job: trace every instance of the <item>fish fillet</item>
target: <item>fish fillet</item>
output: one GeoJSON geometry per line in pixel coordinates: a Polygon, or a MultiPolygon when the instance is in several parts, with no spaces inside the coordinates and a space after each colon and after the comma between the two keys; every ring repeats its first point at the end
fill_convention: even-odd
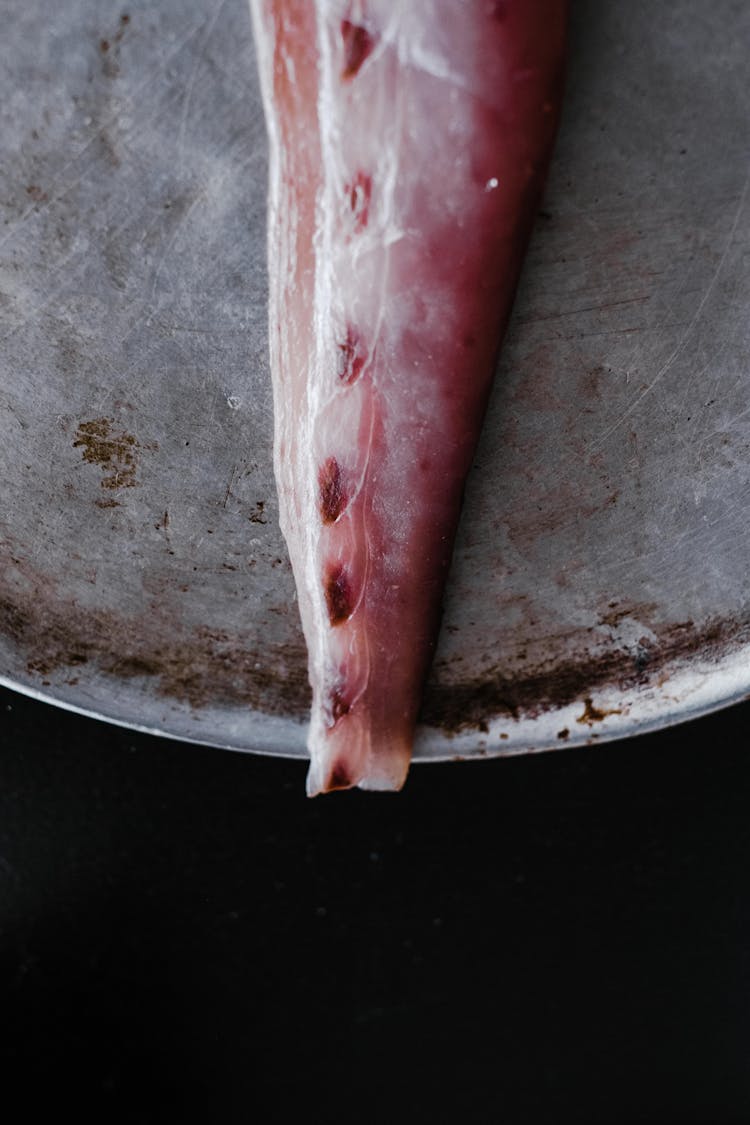
{"type": "Polygon", "coordinates": [[[282,527],[291,558],[308,652],[312,700],[308,794],[344,788],[399,789],[406,777],[423,686],[436,642],[441,604],[466,478],[475,450],[498,353],[556,129],[561,92],[567,4],[556,0],[250,0],[270,152],[268,231],[270,352],[275,414],[274,461],[282,527]]]}

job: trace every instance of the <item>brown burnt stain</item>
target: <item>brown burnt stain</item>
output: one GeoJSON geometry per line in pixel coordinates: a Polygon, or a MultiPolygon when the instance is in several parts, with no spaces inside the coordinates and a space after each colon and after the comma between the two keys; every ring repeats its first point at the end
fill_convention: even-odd
{"type": "MultiPolygon", "coordinates": [[[[79,423],[72,447],[83,449],[83,462],[96,465],[104,471],[100,484],[104,490],[116,490],[135,487],[137,483],[136,475],[139,454],[142,447],[133,434],[115,430],[114,418],[102,417],[79,423]]],[[[146,448],[156,448],[152,445],[146,448]]]]}
{"type": "Polygon", "coordinates": [[[178,624],[152,608],[138,617],[128,618],[110,610],[89,608],[57,595],[57,583],[34,568],[27,559],[0,551],[0,633],[13,643],[30,676],[40,678],[87,666],[117,681],[145,678],[153,680],[156,695],[181,701],[196,709],[214,705],[241,705],[267,713],[304,719],[310,704],[306,653],[301,635],[295,644],[255,647],[242,637],[203,627],[180,633],[178,624]]]}
{"type": "Polygon", "coordinates": [[[363,64],[374,48],[375,39],[365,26],[356,23],[349,19],[344,19],[341,23],[341,34],[344,56],[344,65],[342,71],[342,79],[348,80],[356,76],[363,64]]]}
{"type": "Polygon", "coordinates": [[[566,740],[570,737],[570,732],[568,728],[564,728],[557,732],[557,738],[560,740],[566,740]]]}
{"type": "Polygon", "coordinates": [[[600,708],[595,706],[591,697],[584,698],[584,710],[581,716],[576,717],[576,723],[592,726],[596,723],[602,721],[611,715],[617,715],[622,714],[622,710],[618,708],[606,709],[600,708]]]}
{"type": "Polygon", "coordinates": [[[489,717],[509,716],[517,720],[522,716],[533,717],[586,699],[605,689],[626,691],[636,687],[667,682],[671,668],[685,663],[699,651],[703,659],[718,659],[730,649],[750,640],[750,621],[744,620],[713,620],[700,627],[689,621],[661,627],[651,626],[658,639],[649,647],[648,658],[644,663],[642,653],[615,649],[593,655],[584,650],[577,657],[574,653],[559,665],[514,676],[499,664],[476,678],[456,683],[428,682],[419,718],[422,723],[451,733],[477,727],[489,717]]]}
{"type": "Polygon", "coordinates": [[[265,501],[256,501],[255,506],[248,517],[251,522],[257,524],[265,524],[268,522],[265,515],[265,501]]]}
{"type": "Polygon", "coordinates": [[[635,606],[617,601],[613,601],[608,604],[605,612],[601,613],[599,619],[601,624],[614,628],[623,620],[627,618],[633,618],[640,621],[649,621],[658,610],[656,603],[645,603],[635,606]]]}
{"type": "Polygon", "coordinates": [[[328,457],[319,470],[318,478],[319,496],[319,508],[323,522],[327,524],[334,523],[344,511],[348,499],[343,486],[341,470],[338,462],[335,457],[328,457]]]}
{"type": "MultiPolygon", "coordinates": [[[[263,713],[304,720],[309,713],[310,697],[306,650],[300,629],[292,642],[276,645],[205,627],[186,630],[157,603],[132,618],[110,610],[83,606],[59,593],[58,580],[31,563],[32,552],[7,539],[0,539],[0,634],[10,641],[30,676],[42,678],[58,673],[91,669],[117,682],[140,678],[153,680],[149,691],[187,704],[197,710],[211,706],[244,706],[263,713]]],[[[623,690],[668,684],[671,673],[699,653],[704,660],[717,660],[750,641],[750,618],[730,620],[716,619],[697,627],[691,620],[661,627],[652,620],[649,625],[657,640],[651,642],[648,664],[644,668],[638,654],[616,649],[593,655],[584,648],[558,665],[513,676],[499,664],[458,683],[428,682],[419,720],[448,734],[474,728],[481,731],[490,718],[533,716],[578,702],[585,709],[604,689],[623,690]]],[[[591,703],[588,715],[596,723],[602,711],[591,703]]],[[[643,620],[645,607],[630,607],[628,613],[643,620]]],[[[560,741],[571,734],[567,727],[557,733],[560,741]]],[[[188,588],[176,577],[174,591],[188,588]]],[[[344,699],[331,705],[343,713],[344,699]]]]}

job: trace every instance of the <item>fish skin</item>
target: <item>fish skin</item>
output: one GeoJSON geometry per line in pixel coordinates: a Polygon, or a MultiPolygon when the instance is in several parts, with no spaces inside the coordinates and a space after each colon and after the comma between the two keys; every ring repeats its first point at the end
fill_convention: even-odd
{"type": "Polygon", "coordinates": [[[270,154],[268,229],[270,351],[275,413],[274,462],[282,527],[294,569],[313,694],[309,737],[308,795],[346,788],[397,790],[406,778],[423,686],[432,657],[466,476],[475,452],[499,351],[553,143],[561,102],[567,0],[250,0],[270,154]]]}

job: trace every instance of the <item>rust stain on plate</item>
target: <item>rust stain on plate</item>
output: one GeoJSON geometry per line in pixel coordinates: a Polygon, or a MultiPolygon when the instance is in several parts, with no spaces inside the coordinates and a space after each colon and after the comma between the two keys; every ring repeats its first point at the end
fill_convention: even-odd
{"type": "Polygon", "coordinates": [[[584,698],[584,712],[575,720],[580,724],[584,724],[588,726],[593,726],[596,722],[601,722],[609,716],[622,714],[622,708],[609,708],[597,707],[590,696],[584,698]]]}
{"type": "MultiPolygon", "coordinates": [[[[175,618],[153,611],[131,619],[103,609],[86,609],[58,594],[56,581],[35,570],[32,563],[15,553],[2,559],[4,577],[0,579],[0,632],[13,640],[24,659],[27,671],[42,680],[62,668],[77,673],[86,664],[116,681],[142,677],[152,680],[157,695],[175,698],[196,709],[217,703],[251,708],[262,713],[305,718],[310,700],[304,644],[269,645],[261,651],[251,646],[241,634],[202,626],[183,632],[175,618]],[[25,578],[25,592],[20,592],[8,578],[14,570],[25,578]]],[[[595,655],[582,649],[579,656],[514,678],[498,666],[464,682],[427,684],[420,721],[449,734],[472,728],[486,733],[488,719],[533,717],[581,699],[584,709],[577,722],[591,726],[621,709],[599,709],[593,701],[596,693],[608,688],[626,691],[663,680],[672,666],[699,650],[709,657],[712,652],[724,654],[730,646],[748,640],[750,623],[716,621],[699,630],[690,621],[664,629],[651,647],[647,667],[641,656],[615,650],[595,655]]],[[[568,730],[558,733],[562,742],[568,737],[568,730]]]]}
{"type": "MultiPolygon", "coordinates": [[[[658,640],[650,647],[648,665],[644,666],[643,655],[616,650],[594,653],[582,645],[579,653],[543,668],[526,670],[517,677],[509,675],[504,665],[489,669],[481,676],[461,682],[428,684],[420,718],[428,725],[455,732],[472,728],[482,731],[488,717],[536,717],[543,712],[558,709],[581,699],[585,710],[578,721],[590,725],[620,711],[597,709],[592,701],[596,693],[611,688],[624,692],[653,683],[661,683],[672,667],[700,652],[706,657],[725,655],[731,646],[746,643],[750,634],[749,619],[741,621],[716,620],[698,628],[691,622],[668,626],[657,633],[658,640]]],[[[557,736],[564,742],[571,733],[566,730],[557,736]]]]}
{"type": "Polygon", "coordinates": [[[103,471],[101,487],[107,490],[114,490],[134,487],[137,483],[136,474],[141,446],[135,436],[127,432],[115,430],[114,418],[101,417],[79,423],[73,444],[74,448],[82,448],[84,462],[99,466],[103,471]]]}
{"type": "Polygon", "coordinates": [[[36,571],[29,561],[14,555],[0,560],[0,633],[12,639],[24,661],[26,669],[42,687],[47,676],[62,670],[74,670],[78,676],[84,666],[92,666],[115,682],[141,677],[152,680],[156,694],[186,702],[196,710],[208,704],[232,704],[267,713],[304,717],[310,705],[304,646],[270,644],[260,652],[250,647],[244,637],[208,627],[181,630],[179,621],[153,610],[131,619],[106,609],[87,609],[57,593],[57,582],[36,571]],[[24,593],[13,587],[9,578],[13,571],[25,579],[24,593]]]}

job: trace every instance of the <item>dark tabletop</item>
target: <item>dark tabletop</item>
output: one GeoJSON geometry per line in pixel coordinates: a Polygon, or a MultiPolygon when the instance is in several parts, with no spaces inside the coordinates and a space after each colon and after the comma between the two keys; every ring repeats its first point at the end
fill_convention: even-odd
{"type": "Polygon", "coordinates": [[[637,741],[501,761],[416,767],[401,796],[339,794],[309,802],[304,796],[305,764],[216,751],[131,733],[2,691],[0,697],[0,945],[2,1086],[6,1108],[20,1094],[17,1121],[41,1120],[42,1108],[72,1109],[74,1120],[108,1123],[289,1121],[299,1119],[302,1097],[313,1121],[708,1122],[750,1122],[750,819],[750,704],[637,741]]]}

